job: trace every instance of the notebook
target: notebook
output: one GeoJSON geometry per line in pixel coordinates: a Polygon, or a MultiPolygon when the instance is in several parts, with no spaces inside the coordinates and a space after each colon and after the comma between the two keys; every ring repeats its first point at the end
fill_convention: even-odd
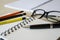
{"type": "Polygon", "coordinates": [[[49,2],[50,1],[52,0],[18,0],[18,1],[6,4],[6,5],[3,6],[14,9],[27,11],[29,10],[29,11],[36,8],[45,4],[49,2]],[[16,6],[16,4],[17,4],[17,5],[16,6]]]}
{"type": "Polygon", "coordinates": [[[9,24],[4,25],[0,25],[0,35],[9,40],[56,40],[60,35],[60,29],[38,29],[36,30],[37,29],[32,30],[34,29],[23,28],[22,26],[28,25],[39,24],[46,24],[51,22],[47,22],[43,20],[39,19],[29,18],[28,20],[24,20],[22,21],[9,24]],[[15,25],[15,26],[14,27],[14,25],[15,25]]]}

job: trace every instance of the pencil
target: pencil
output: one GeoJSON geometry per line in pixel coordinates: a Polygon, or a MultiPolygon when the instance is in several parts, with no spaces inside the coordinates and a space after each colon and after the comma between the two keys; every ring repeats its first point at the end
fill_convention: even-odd
{"type": "Polygon", "coordinates": [[[16,11],[18,12],[14,12],[10,14],[4,16],[0,16],[0,19],[8,18],[14,16],[15,16],[25,11],[16,11]]]}
{"type": "Polygon", "coordinates": [[[0,25],[11,23],[24,20],[25,19],[27,18],[25,17],[19,17],[11,19],[10,19],[3,21],[0,22],[0,25]]]}
{"type": "Polygon", "coordinates": [[[0,18],[0,21],[8,20],[9,19],[19,17],[26,15],[26,13],[21,13],[23,14],[17,14],[19,15],[9,17],[7,18],[0,18]]]}

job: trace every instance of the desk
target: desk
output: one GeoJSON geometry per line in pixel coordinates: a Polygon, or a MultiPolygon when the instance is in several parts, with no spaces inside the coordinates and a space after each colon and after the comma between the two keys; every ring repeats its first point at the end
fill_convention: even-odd
{"type": "MultiPolygon", "coordinates": [[[[31,29],[20,28],[20,29],[5,37],[10,40],[18,40],[16,39],[21,40],[56,40],[60,35],[60,28],[56,29],[33,29],[35,30],[31,29]],[[15,36],[14,37],[14,35],[15,35],[15,36]]],[[[54,0],[50,2],[42,6],[41,6],[37,8],[43,9],[47,11],[54,10],[59,10],[60,12],[60,0],[54,0]]]]}

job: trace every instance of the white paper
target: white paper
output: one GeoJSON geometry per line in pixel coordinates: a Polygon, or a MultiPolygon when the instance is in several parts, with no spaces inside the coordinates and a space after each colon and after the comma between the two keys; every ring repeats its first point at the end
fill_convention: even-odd
{"type": "Polygon", "coordinates": [[[27,10],[25,11],[30,10],[40,5],[41,5],[46,2],[50,0],[21,0],[11,3],[6,4],[5,7],[6,7],[19,10],[27,10]]]}

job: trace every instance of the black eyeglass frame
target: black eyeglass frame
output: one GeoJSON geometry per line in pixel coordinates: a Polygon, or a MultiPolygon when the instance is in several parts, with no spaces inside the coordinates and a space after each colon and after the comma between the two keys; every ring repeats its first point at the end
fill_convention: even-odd
{"type": "MultiPolygon", "coordinates": [[[[40,10],[44,12],[41,16],[41,17],[37,18],[40,19],[43,18],[45,16],[46,19],[48,19],[49,13],[52,13],[52,12],[57,12],[57,13],[60,13],[60,11],[48,11],[48,12],[42,9],[37,9],[33,11],[33,12],[32,14],[31,17],[33,17],[34,15],[37,15],[37,14],[35,14],[38,11],[40,10]]],[[[50,18],[54,20],[59,21],[57,19],[54,19],[54,18],[50,18]]],[[[39,14],[38,14],[39,15],[39,14]]]]}

